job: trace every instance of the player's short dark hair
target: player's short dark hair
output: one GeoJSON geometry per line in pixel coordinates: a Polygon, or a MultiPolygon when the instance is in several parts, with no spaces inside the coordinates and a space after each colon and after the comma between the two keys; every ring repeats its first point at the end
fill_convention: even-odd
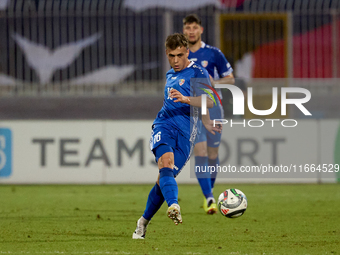
{"type": "Polygon", "coordinates": [[[199,16],[195,14],[191,14],[187,16],[183,19],[183,25],[189,24],[196,23],[201,26],[201,21],[199,17],[197,17],[199,16]]]}
{"type": "Polygon", "coordinates": [[[173,50],[177,49],[179,47],[183,47],[188,48],[189,44],[187,37],[184,34],[176,33],[175,34],[169,35],[166,40],[165,45],[165,47],[170,49],[173,50]]]}

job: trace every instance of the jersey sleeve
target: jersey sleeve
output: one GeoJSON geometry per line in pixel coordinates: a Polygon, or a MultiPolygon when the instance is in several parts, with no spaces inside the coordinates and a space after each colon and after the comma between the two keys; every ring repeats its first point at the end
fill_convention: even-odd
{"type": "Polygon", "coordinates": [[[220,78],[226,77],[226,76],[230,75],[233,71],[233,69],[228,61],[225,57],[221,50],[217,49],[215,51],[215,57],[217,70],[220,78]]]}

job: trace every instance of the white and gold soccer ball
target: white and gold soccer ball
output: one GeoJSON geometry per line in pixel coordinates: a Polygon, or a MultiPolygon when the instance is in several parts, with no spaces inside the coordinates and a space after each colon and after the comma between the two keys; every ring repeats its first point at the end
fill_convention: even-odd
{"type": "Polygon", "coordinates": [[[231,218],[236,218],[242,216],[246,210],[248,205],[246,196],[243,192],[237,189],[227,189],[222,193],[221,193],[218,199],[218,208],[221,214],[226,217],[231,218]]]}

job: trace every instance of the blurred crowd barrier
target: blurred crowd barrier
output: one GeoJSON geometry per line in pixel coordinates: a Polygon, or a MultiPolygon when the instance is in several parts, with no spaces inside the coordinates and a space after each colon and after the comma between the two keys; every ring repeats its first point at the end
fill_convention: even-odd
{"type": "MultiPolygon", "coordinates": [[[[151,120],[68,120],[16,120],[14,121],[2,121],[0,128],[0,184],[81,184],[154,183],[154,175],[158,168],[150,149],[151,120]]],[[[217,181],[221,183],[313,183],[340,182],[340,120],[298,120],[299,124],[296,128],[284,127],[276,121],[274,129],[268,122],[261,128],[253,128],[249,126],[259,124],[254,122],[245,126],[239,124],[231,127],[229,123],[224,125],[219,153],[220,162],[215,169],[218,173],[217,181]]],[[[188,183],[197,184],[195,161],[188,162],[176,179],[177,183],[188,183]]]]}
{"type": "Polygon", "coordinates": [[[169,68],[164,50],[164,42],[167,35],[182,31],[182,18],[191,13],[196,13],[202,18],[202,25],[205,29],[202,38],[206,43],[220,48],[234,68],[234,75],[245,83],[249,87],[253,87],[260,105],[267,107],[271,99],[271,88],[281,86],[304,87],[311,90],[314,110],[314,116],[322,118],[338,118],[340,114],[333,109],[338,104],[339,92],[340,60],[339,56],[340,26],[339,10],[340,4],[339,0],[179,0],[167,1],[145,0],[0,0],[0,98],[10,100],[25,97],[40,99],[53,97],[58,99],[80,97],[92,98],[160,95],[163,90],[166,72],[169,68]]]}

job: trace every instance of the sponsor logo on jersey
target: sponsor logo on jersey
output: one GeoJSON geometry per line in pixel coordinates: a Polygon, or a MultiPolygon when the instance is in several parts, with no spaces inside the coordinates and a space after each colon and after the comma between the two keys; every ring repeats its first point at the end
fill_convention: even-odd
{"type": "Polygon", "coordinates": [[[172,80],[177,79],[177,77],[171,77],[172,80]]]}
{"type": "Polygon", "coordinates": [[[204,60],[200,62],[202,63],[201,64],[204,68],[207,67],[208,63],[208,61],[204,60]]]}
{"type": "Polygon", "coordinates": [[[180,87],[181,86],[185,83],[185,79],[180,79],[179,82],[180,87]]]}

